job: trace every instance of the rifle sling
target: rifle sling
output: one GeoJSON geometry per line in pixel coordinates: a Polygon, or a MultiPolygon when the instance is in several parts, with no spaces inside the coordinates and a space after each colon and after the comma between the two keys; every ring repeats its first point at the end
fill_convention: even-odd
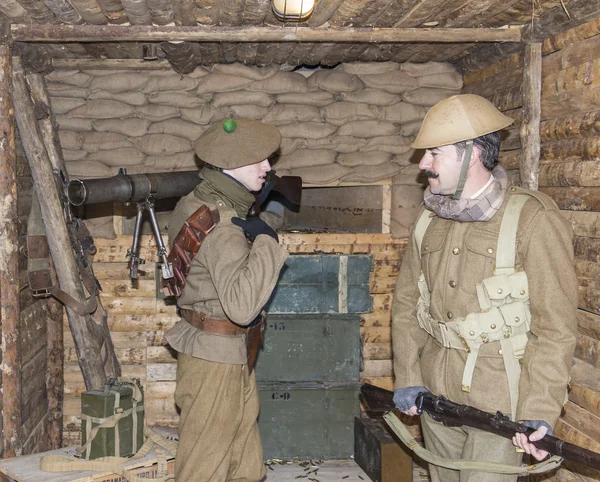
{"type": "Polygon", "coordinates": [[[563,458],[557,456],[553,456],[546,460],[532,465],[522,466],[516,466],[487,462],[459,459],[458,460],[445,458],[434,454],[419,444],[397,416],[392,412],[388,412],[383,417],[386,422],[402,442],[419,457],[428,462],[434,465],[455,470],[470,470],[503,474],[515,474],[522,475],[544,473],[556,469],[561,465],[563,458]]]}

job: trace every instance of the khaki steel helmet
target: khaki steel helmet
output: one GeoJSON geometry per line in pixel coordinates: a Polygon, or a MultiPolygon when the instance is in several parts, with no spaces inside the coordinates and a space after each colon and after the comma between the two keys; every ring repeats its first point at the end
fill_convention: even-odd
{"type": "Polygon", "coordinates": [[[419,132],[411,147],[418,149],[424,149],[454,144],[458,142],[469,140],[503,129],[513,123],[513,119],[501,113],[493,104],[483,97],[472,94],[453,95],[439,102],[428,111],[424,119],[419,132]]]}
{"type": "Polygon", "coordinates": [[[281,135],[277,127],[259,121],[242,118],[229,118],[215,124],[202,134],[195,144],[195,152],[201,160],[216,167],[227,169],[233,169],[260,162],[268,158],[279,148],[281,141],[281,135]]]}

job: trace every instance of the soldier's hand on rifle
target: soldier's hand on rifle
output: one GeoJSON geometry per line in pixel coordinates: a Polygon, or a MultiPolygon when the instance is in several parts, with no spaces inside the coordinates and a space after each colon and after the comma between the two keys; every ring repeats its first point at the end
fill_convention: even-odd
{"type": "Polygon", "coordinates": [[[514,445],[524,450],[526,454],[531,454],[536,460],[540,461],[544,459],[548,456],[549,452],[536,448],[531,442],[535,442],[541,440],[548,432],[552,433],[552,431],[546,423],[542,421],[535,420],[533,421],[524,421],[523,424],[536,430],[528,436],[522,433],[516,433],[512,440],[514,445]]]}
{"type": "Polygon", "coordinates": [[[234,217],[231,219],[232,223],[242,228],[246,237],[251,241],[254,241],[259,235],[263,234],[272,237],[275,241],[279,242],[277,234],[271,227],[258,217],[250,218],[243,220],[240,218],[234,217]]]}
{"type": "Polygon", "coordinates": [[[394,393],[393,399],[397,409],[401,411],[405,414],[414,416],[419,415],[415,401],[420,392],[428,392],[427,388],[420,386],[415,386],[395,390],[394,393]]]}

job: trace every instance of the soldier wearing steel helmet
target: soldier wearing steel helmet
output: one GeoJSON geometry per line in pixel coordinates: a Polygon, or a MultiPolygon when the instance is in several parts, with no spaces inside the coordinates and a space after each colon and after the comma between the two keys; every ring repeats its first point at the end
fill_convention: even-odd
{"type": "MultiPolygon", "coordinates": [[[[430,183],[424,194],[424,204],[413,227],[395,290],[392,311],[392,326],[395,384],[394,400],[398,409],[409,415],[416,415],[415,397],[422,390],[491,412],[500,411],[536,429],[530,441],[539,440],[552,431],[564,403],[576,338],[577,280],[575,275],[571,227],[548,196],[538,192],[509,186],[506,172],[498,163],[500,140],[499,131],[514,122],[484,98],[469,94],[453,96],[438,103],[427,114],[412,147],[426,150],[419,164],[430,183]]],[[[446,427],[424,414],[421,419],[426,448],[440,457],[519,465],[523,449],[540,461],[548,454],[532,446],[523,434],[516,434],[512,441],[468,427],[446,427]]],[[[516,481],[516,476],[470,470],[455,471],[430,464],[432,482],[501,482],[516,481]]]]}
{"type": "MultiPolygon", "coordinates": [[[[212,126],[198,140],[195,146],[197,156],[207,164],[200,171],[201,183],[178,203],[170,220],[169,233],[170,244],[179,244],[178,238],[191,224],[195,214],[206,208],[211,212],[211,225],[195,238],[201,244],[194,255],[185,255],[192,260],[178,304],[182,318],[167,334],[167,341],[178,352],[176,402],[180,409],[179,444],[176,460],[176,481],[215,482],[234,481],[257,482],[265,476],[261,443],[256,420],[259,412],[258,392],[249,354],[257,349],[254,333],[263,332],[264,320],[261,310],[269,298],[288,254],[279,244],[276,232],[258,218],[245,219],[255,199],[253,192],[260,190],[271,167],[268,158],[280,147],[281,135],[275,126],[252,120],[240,118],[226,120],[212,126]],[[247,237],[254,242],[250,249],[247,237]]],[[[191,243],[182,242],[182,247],[187,249],[191,243]]]]}

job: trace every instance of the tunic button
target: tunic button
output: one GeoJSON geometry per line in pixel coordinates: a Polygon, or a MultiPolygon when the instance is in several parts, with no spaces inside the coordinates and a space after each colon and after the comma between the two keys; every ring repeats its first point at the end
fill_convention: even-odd
{"type": "Polygon", "coordinates": [[[521,290],[520,293],[521,295],[525,295],[526,294],[526,290],[521,290]]]}
{"type": "Polygon", "coordinates": [[[514,186],[510,188],[511,193],[512,192],[515,192],[516,190],[516,186],[515,188],[514,186]]]}
{"type": "Polygon", "coordinates": [[[471,330],[469,333],[470,336],[474,336],[475,334],[475,332],[471,330]]]}
{"type": "Polygon", "coordinates": [[[519,323],[520,322],[520,318],[519,317],[515,317],[515,323],[519,323]]]}
{"type": "Polygon", "coordinates": [[[502,294],[503,293],[503,289],[502,288],[498,288],[497,292],[498,294],[502,294]]]}
{"type": "Polygon", "coordinates": [[[488,248],[487,251],[490,255],[491,254],[494,252],[494,249],[492,248],[488,248]]]}
{"type": "Polygon", "coordinates": [[[502,355],[503,353],[502,349],[501,348],[498,352],[499,355],[502,355]]]}
{"type": "Polygon", "coordinates": [[[456,255],[460,254],[460,249],[458,248],[453,248],[452,252],[455,256],[456,255]]]}
{"type": "Polygon", "coordinates": [[[496,329],[496,325],[495,324],[491,324],[493,325],[490,325],[490,328],[493,329],[491,330],[496,329]]]}
{"type": "Polygon", "coordinates": [[[448,319],[452,319],[453,317],[453,313],[449,311],[447,313],[447,317],[448,319]]]}
{"type": "Polygon", "coordinates": [[[425,251],[428,251],[428,246],[427,245],[423,247],[424,252],[425,251]]]}
{"type": "Polygon", "coordinates": [[[457,284],[456,283],[454,280],[452,280],[449,283],[449,285],[451,288],[455,288],[457,284]]]}

